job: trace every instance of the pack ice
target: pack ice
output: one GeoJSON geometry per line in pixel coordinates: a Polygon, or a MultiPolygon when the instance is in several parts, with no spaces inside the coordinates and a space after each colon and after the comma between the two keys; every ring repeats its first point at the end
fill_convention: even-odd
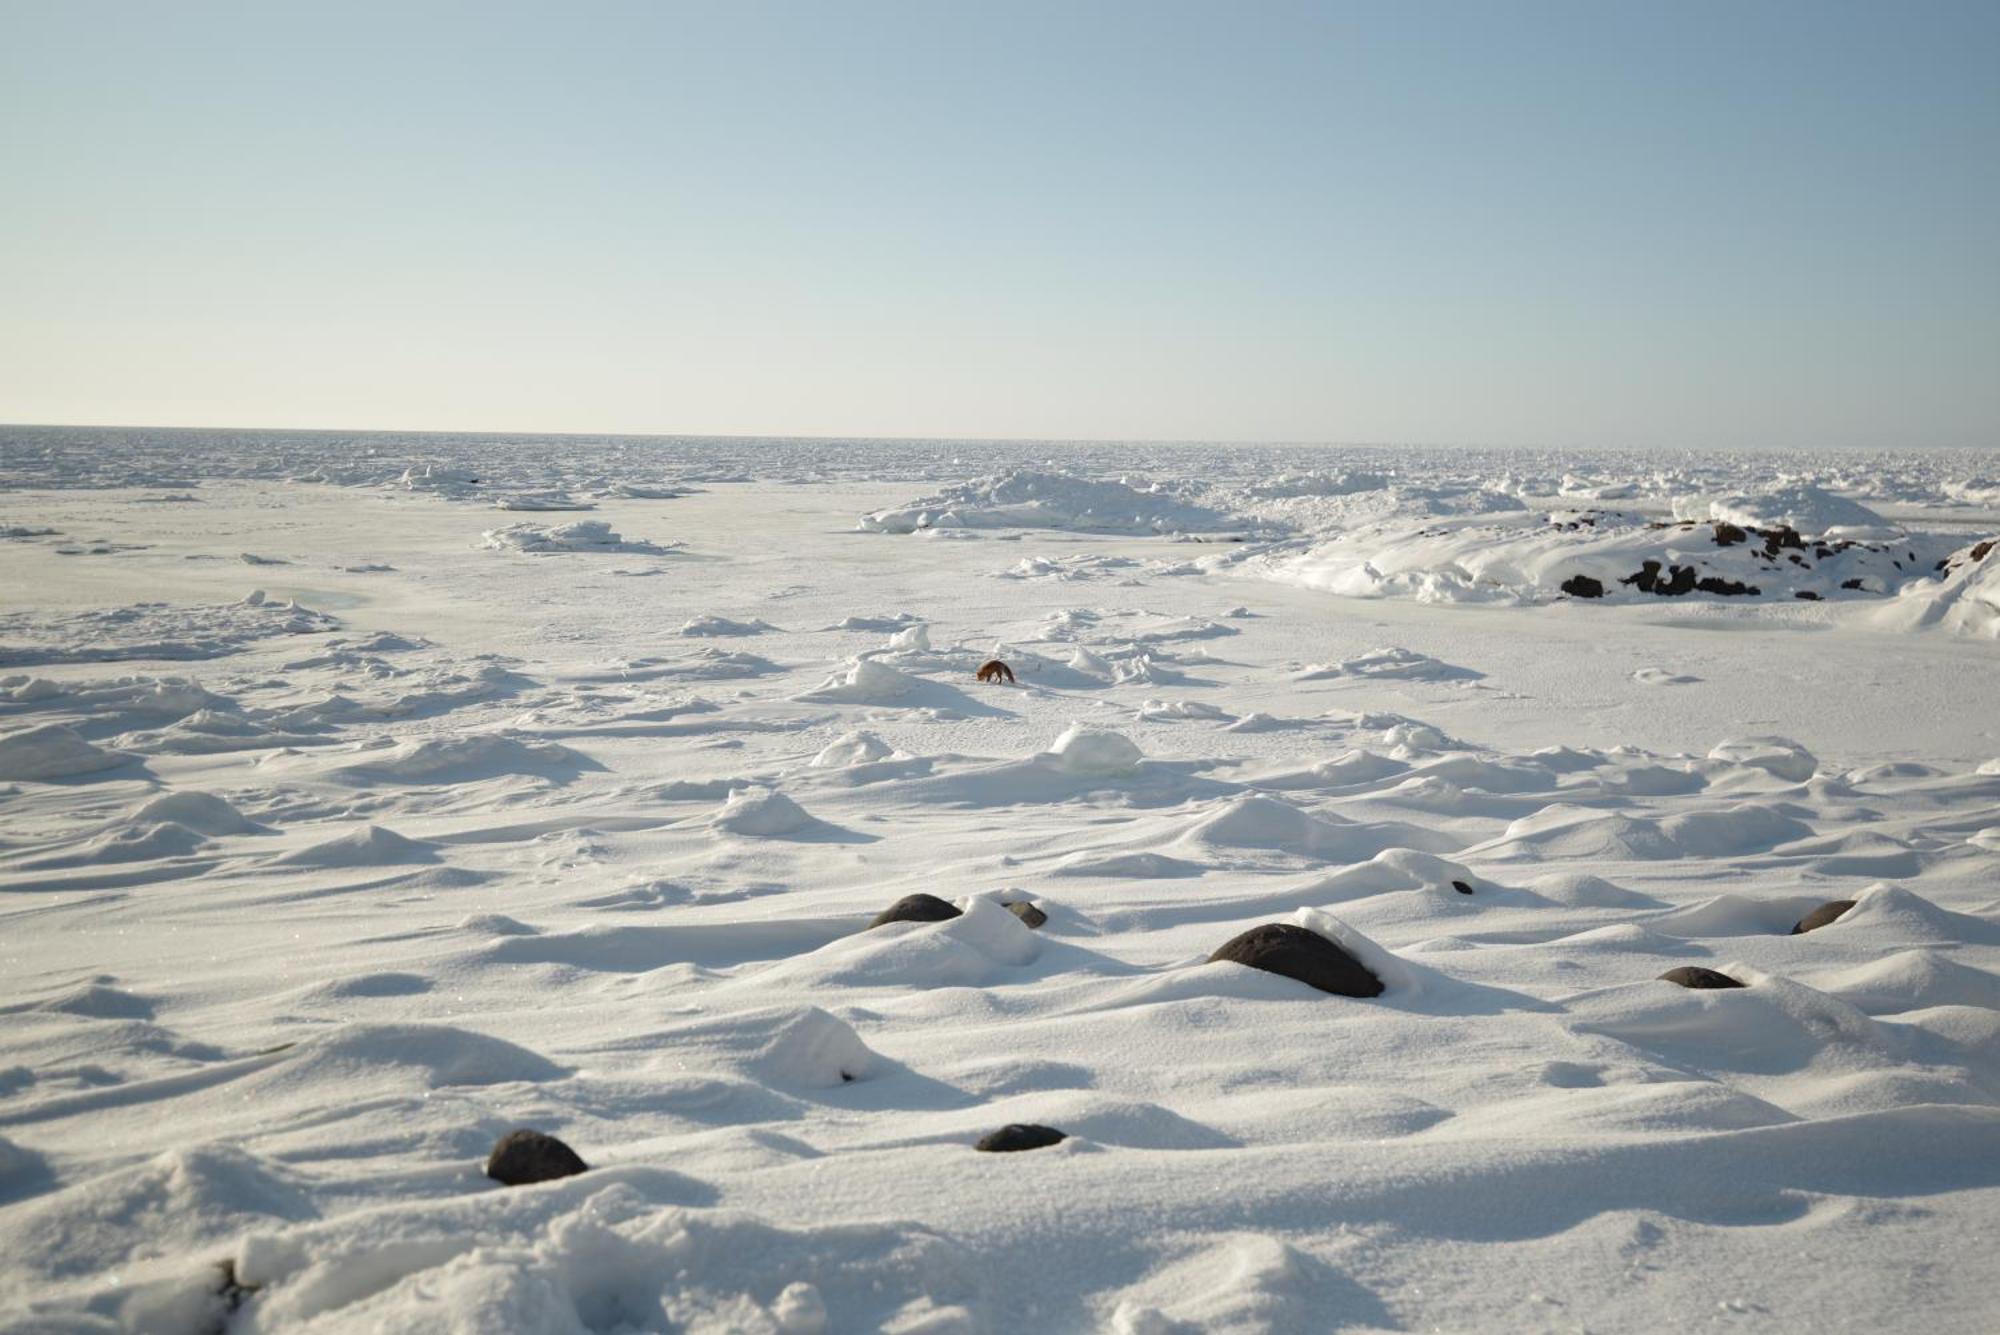
{"type": "Polygon", "coordinates": [[[1976,454],[1640,454],[1006,443],[618,440],[0,428],[0,1329],[11,1331],[784,1331],[1993,1330],[1990,1242],[2000,1228],[2000,487],[1976,454]]]}

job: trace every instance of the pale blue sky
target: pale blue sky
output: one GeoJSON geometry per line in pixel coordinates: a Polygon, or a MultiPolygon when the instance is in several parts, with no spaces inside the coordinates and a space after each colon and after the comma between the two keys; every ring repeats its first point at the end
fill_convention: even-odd
{"type": "Polygon", "coordinates": [[[0,0],[0,420],[560,431],[1190,438],[1521,444],[1993,446],[2000,443],[2000,3],[1910,3],[852,4],[440,3],[0,0]]]}

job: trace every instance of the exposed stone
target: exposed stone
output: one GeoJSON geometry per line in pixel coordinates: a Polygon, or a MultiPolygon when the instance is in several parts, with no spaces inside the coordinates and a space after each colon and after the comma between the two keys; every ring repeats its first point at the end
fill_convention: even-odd
{"type": "Polygon", "coordinates": [[[1725,547],[1745,542],[1748,536],[1742,528],[1724,521],[1717,521],[1714,525],[1714,540],[1717,547],[1725,547]]]}
{"type": "Polygon", "coordinates": [[[1474,892],[1473,887],[1468,883],[1462,880],[1453,880],[1451,883],[1453,889],[1457,892],[1463,895],[1472,895],[1474,892]]]}
{"type": "Polygon", "coordinates": [[[484,1168],[486,1176],[509,1187],[559,1179],[588,1171],[588,1166],[570,1147],[555,1137],[530,1129],[519,1129],[506,1133],[495,1145],[484,1168]]]}
{"type": "Polygon", "coordinates": [[[1821,600],[1821,595],[1816,592],[1805,590],[1798,590],[1794,592],[1794,597],[1801,600],[1816,601],[1821,600]]]}
{"type": "Polygon", "coordinates": [[[1231,939],[1211,955],[1210,962],[1229,961],[1288,977],[1335,995],[1360,998],[1377,996],[1384,990],[1380,979],[1334,942],[1305,928],[1290,924],[1276,923],[1257,926],[1231,939]]]}
{"type": "Polygon", "coordinates": [[[1041,928],[1047,921],[1047,914],[1030,901],[1007,901],[1002,905],[1017,917],[1030,929],[1041,928]]]}
{"type": "Polygon", "coordinates": [[[984,1152],[1014,1152],[1038,1149],[1056,1144],[1067,1138],[1065,1133],[1050,1127],[1036,1124],[1010,1124],[981,1138],[975,1145],[976,1150],[984,1152]]]}
{"type": "Polygon", "coordinates": [[[901,898],[876,916],[869,924],[871,928],[895,922],[934,922],[945,921],[961,916],[962,910],[947,901],[926,893],[916,893],[901,898]]]}
{"type": "Polygon", "coordinates": [[[1601,581],[1593,577],[1579,574],[1566,579],[1560,586],[1562,592],[1576,597],[1591,598],[1601,598],[1605,592],[1604,586],[1601,581]]]}
{"type": "Polygon", "coordinates": [[[1856,900],[1838,900],[1826,903],[1812,910],[1796,923],[1790,934],[1795,935],[1807,933],[1833,923],[1855,906],[1856,900]]]}
{"type": "Polygon", "coordinates": [[[1701,990],[1742,988],[1746,985],[1736,979],[1717,971],[1697,966],[1678,966],[1660,975],[1659,980],[1673,983],[1685,988],[1701,990]]]}

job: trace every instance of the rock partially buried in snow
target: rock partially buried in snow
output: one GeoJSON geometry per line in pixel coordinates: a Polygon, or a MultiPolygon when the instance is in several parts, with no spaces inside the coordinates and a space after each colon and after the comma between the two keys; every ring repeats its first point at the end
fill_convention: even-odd
{"type": "Polygon", "coordinates": [[[519,1186],[555,1180],[587,1172],[589,1166],[566,1144],[557,1138],[531,1129],[517,1129],[502,1136],[492,1149],[485,1167],[485,1176],[508,1186],[519,1186]]]}
{"type": "Polygon", "coordinates": [[[982,1152],[1018,1152],[1052,1146],[1066,1139],[1066,1133],[1053,1128],[1037,1124],[1010,1124],[981,1138],[975,1145],[975,1149],[982,1152]]]}
{"type": "Polygon", "coordinates": [[[710,820],[711,827],[717,831],[755,837],[777,836],[796,832],[812,824],[814,819],[786,795],[770,789],[740,789],[732,792],[722,808],[710,820]]]}
{"type": "Polygon", "coordinates": [[[1133,773],[1143,760],[1143,754],[1135,743],[1120,733],[1076,723],[1059,736],[1049,750],[1058,767],[1071,774],[1090,776],[1115,776],[1133,773]]]}
{"type": "Polygon", "coordinates": [[[1004,902],[1002,906],[1012,913],[1031,929],[1038,929],[1047,922],[1047,914],[1031,902],[1022,900],[1004,902]]]}
{"type": "Polygon", "coordinates": [[[1660,975],[1658,980],[1672,983],[1685,988],[1700,990],[1743,988],[1745,984],[1734,978],[1717,971],[1697,966],[1678,966],[1660,975]]]}
{"type": "Polygon", "coordinates": [[[1804,934],[1832,924],[1857,905],[1855,900],[1839,900],[1826,903],[1812,910],[1799,920],[1791,930],[1790,935],[1804,934]]]}
{"type": "Polygon", "coordinates": [[[896,922],[939,922],[961,917],[962,909],[936,896],[920,892],[903,897],[877,915],[869,924],[870,929],[896,922]]]}
{"type": "Polygon", "coordinates": [[[1384,991],[1383,982],[1340,946],[1318,933],[1293,924],[1274,923],[1257,926],[1231,939],[1211,955],[1210,962],[1232,962],[1291,978],[1330,994],[1358,998],[1375,997],[1384,991]]]}

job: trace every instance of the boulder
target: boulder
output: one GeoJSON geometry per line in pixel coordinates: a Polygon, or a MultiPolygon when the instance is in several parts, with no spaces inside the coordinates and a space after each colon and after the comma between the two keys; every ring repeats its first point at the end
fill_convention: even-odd
{"type": "Polygon", "coordinates": [[[1067,1138],[1066,1134],[1053,1128],[1036,1124],[1010,1124],[981,1138],[975,1145],[976,1150],[984,1152],[1014,1152],[1042,1148],[1056,1144],[1067,1138]]]}
{"type": "Polygon", "coordinates": [[[1605,592],[1604,584],[1597,578],[1579,574],[1564,580],[1560,586],[1562,592],[1574,597],[1593,598],[1601,598],[1605,592]]]}
{"type": "Polygon", "coordinates": [[[1660,975],[1658,980],[1670,982],[1685,988],[1702,990],[1742,988],[1746,985],[1736,979],[1717,971],[1697,966],[1678,966],[1660,975]]]}
{"type": "Polygon", "coordinates": [[[869,924],[870,928],[896,922],[935,922],[946,921],[961,916],[962,910],[941,898],[925,893],[916,893],[901,898],[876,916],[869,924]]]}
{"type": "Polygon", "coordinates": [[[1361,998],[1377,996],[1384,990],[1383,982],[1344,949],[1320,934],[1292,924],[1271,922],[1241,933],[1216,950],[1209,960],[1233,962],[1288,977],[1334,995],[1361,998]]]}
{"type": "Polygon", "coordinates": [[[1031,929],[1041,928],[1047,921],[1047,914],[1033,903],[1023,900],[1006,902],[1002,905],[1031,929]]]}
{"type": "Polygon", "coordinates": [[[1462,895],[1472,895],[1474,892],[1473,887],[1468,883],[1462,880],[1453,880],[1451,883],[1452,888],[1458,893],[1462,895]]]}
{"type": "Polygon", "coordinates": [[[492,1150],[485,1168],[486,1176],[507,1186],[525,1185],[559,1179],[588,1171],[588,1166],[570,1147],[555,1137],[530,1129],[516,1129],[501,1137],[492,1150]]]}
{"type": "Polygon", "coordinates": [[[1791,930],[1792,935],[1804,934],[1833,923],[1855,906],[1856,900],[1838,900],[1826,903],[1812,910],[1797,922],[1791,930]]]}

